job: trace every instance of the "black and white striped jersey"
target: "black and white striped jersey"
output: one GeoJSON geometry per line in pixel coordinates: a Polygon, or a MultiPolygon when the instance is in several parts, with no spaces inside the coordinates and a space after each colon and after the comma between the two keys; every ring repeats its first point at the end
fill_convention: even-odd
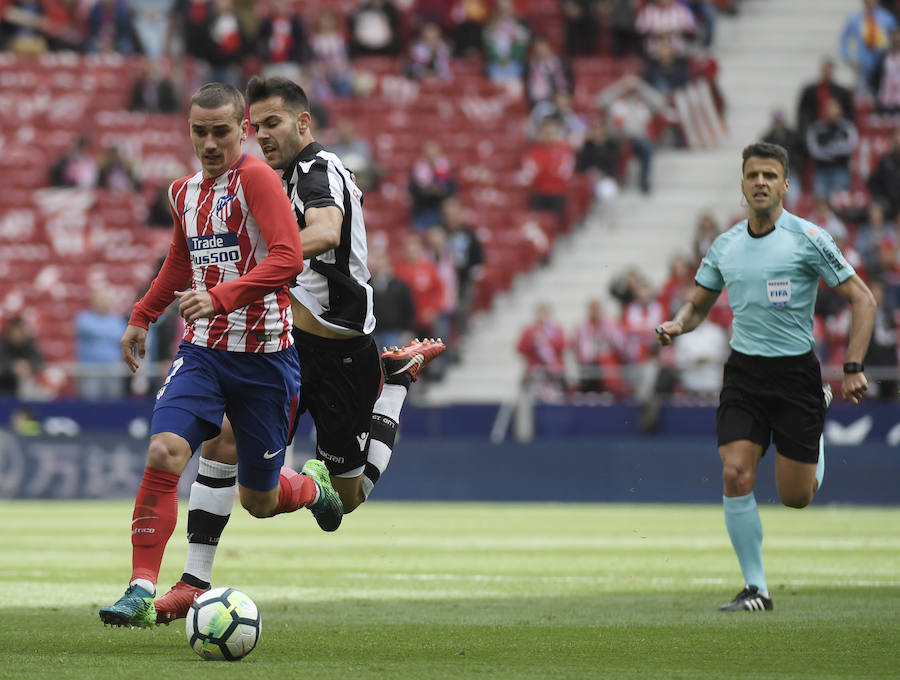
{"type": "Polygon", "coordinates": [[[343,214],[339,247],[305,261],[303,269],[290,293],[325,326],[339,333],[351,336],[371,333],[375,327],[372,289],[368,283],[370,276],[367,266],[367,239],[361,204],[362,192],[356,185],[350,173],[335,154],[329,152],[316,141],[306,146],[294,160],[283,176],[286,190],[294,209],[301,232],[306,226],[304,214],[306,209],[337,206],[343,214]]]}

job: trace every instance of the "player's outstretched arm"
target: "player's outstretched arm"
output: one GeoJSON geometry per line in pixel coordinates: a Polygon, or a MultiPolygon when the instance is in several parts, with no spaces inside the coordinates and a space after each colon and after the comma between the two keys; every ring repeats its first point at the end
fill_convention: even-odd
{"type": "MultiPolygon", "coordinates": [[[[847,350],[845,359],[848,364],[857,364],[861,369],[863,360],[867,352],[873,329],[876,309],[876,302],[873,294],[859,276],[855,274],[848,279],[835,287],[834,290],[848,301],[851,307],[851,323],[847,350]]],[[[863,371],[844,372],[841,389],[843,398],[856,404],[868,388],[868,381],[863,371]]]]}
{"type": "Polygon", "coordinates": [[[694,330],[706,317],[721,292],[705,288],[695,283],[694,287],[689,298],[672,320],[663,322],[656,329],[658,342],[664,346],[671,344],[674,337],[694,330]]]}

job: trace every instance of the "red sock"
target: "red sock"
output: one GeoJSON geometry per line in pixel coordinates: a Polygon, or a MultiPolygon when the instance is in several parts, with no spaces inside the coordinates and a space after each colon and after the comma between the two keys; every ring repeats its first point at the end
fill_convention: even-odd
{"type": "Polygon", "coordinates": [[[132,580],[141,578],[157,583],[162,558],[167,542],[175,529],[177,518],[177,486],[180,475],[146,467],[136,498],[132,524],[133,565],[132,580]]]}
{"type": "Polygon", "coordinates": [[[315,500],[317,492],[316,482],[310,477],[299,473],[284,466],[281,470],[279,501],[274,514],[288,513],[309,505],[315,500]]]}

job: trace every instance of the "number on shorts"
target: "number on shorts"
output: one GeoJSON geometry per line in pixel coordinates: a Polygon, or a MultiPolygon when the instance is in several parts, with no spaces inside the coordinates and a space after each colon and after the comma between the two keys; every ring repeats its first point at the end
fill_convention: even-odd
{"type": "Polygon", "coordinates": [[[184,363],[184,357],[179,357],[173,361],[173,362],[169,372],[163,384],[156,395],[157,401],[163,395],[171,379],[184,363]]]}

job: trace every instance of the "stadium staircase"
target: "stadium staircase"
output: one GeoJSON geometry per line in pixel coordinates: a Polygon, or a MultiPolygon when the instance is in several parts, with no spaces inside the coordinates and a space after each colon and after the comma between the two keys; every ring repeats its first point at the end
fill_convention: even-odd
{"type": "MultiPolygon", "coordinates": [[[[688,249],[699,213],[710,210],[723,226],[740,217],[739,162],[741,149],[767,129],[773,109],[782,108],[792,119],[801,86],[816,78],[824,55],[837,56],[839,31],[847,15],[858,7],[844,0],[744,0],[736,17],[719,16],[715,52],[719,64],[718,83],[726,102],[728,136],[712,149],[662,150],[656,155],[653,193],[647,196],[627,188],[605,214],[591,215],[580,228],[557,244],[547,265],[515,281],[511,291],[495,298],[490,312],[477,314],[459,354],[460,360],[439,384],[432,385],[423,399],[431,404],[459,402],[514,402],[519,394],[524,365],[515,349],[520,330],[533,319],[535,305],[542,300],[552,304],[556,318],[568,332],[583,318],[587,300],[595,296],[605,300],[609,311],[617,311],[607,292],[612,279],[631,265],[637,267],[654,286],[666,280],[670,256],[688,249]]],[[[839,79],[850,83],[850,75],[838,71],[839,79]]]]}

